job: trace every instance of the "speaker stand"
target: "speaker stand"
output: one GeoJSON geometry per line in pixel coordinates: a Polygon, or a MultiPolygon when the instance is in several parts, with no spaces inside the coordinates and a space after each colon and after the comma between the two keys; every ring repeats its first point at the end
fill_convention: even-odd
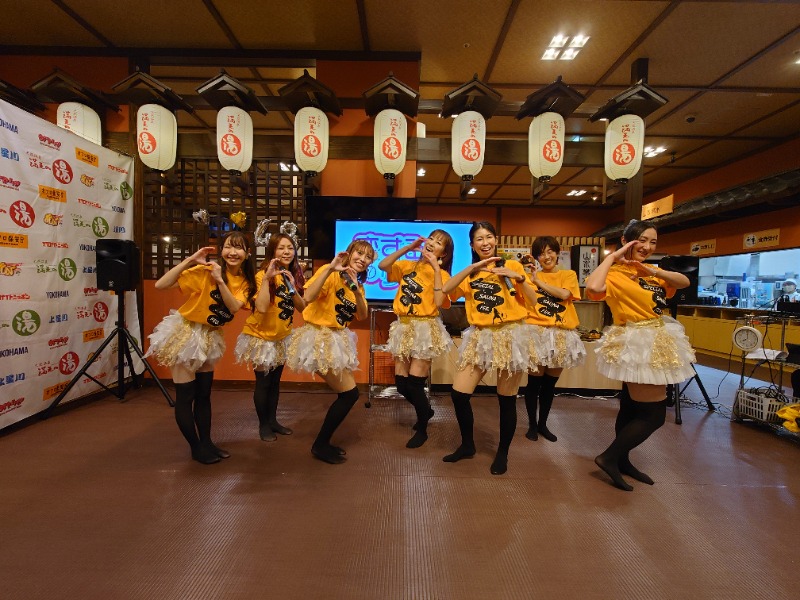
{"type": "Polygon", "coordinates": [[[110,388],[87,373],[87,377],[124,402],[126,391],[131,387],[142,387],[139,379],[143,374],[137,375],[134,369],[130,349],[132,348],[141,360],[167,400],[168,404],[172,407],[174,403],[163,384],[144,356],[141,350],[128,330],[124,327],[125,301],[125,291],[118,291],[118,314],[115,328],[72,379],[67,386],[52,403],[42,412],[43,418],[48,418],[75,384],[86,372],[114,338],[118,337],[117,358],[117,385],[115,389],[110,388]],[[131,376],[131,384],[127,385],[125,381],[125,369],[126,363],[131,376]]]}
{"type": "MultiPolygon", "coordinates": [[[[675,424],[682,424],[681,409],[680,401],[684,391],[695,380],[706,402],[709,411],[715,411],[715,408],[693,364],[691,364],[694,374],[685,384],[682,389],[679,384],[667,384],[667,405],[675,407],[675,424]]],[[[670,312],[673,319],[677,320],[677,302],[673,302],[670,307],[670,312]]]]}

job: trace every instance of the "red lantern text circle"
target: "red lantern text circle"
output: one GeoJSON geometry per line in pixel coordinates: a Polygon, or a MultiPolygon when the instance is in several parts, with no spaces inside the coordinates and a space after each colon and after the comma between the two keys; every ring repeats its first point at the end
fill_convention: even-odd
{"type": "Polygon", "coordinates": [[[399,158],[402,152],[402,145],[399,139],[393,137],[389,137],[384,140],[382,146],[382,151],[384,156],[389,159],[395,159],[399,158]]]}
{"type": "Polygon", "coordinates": [[[157,143],[155,137],[149,132],[145,131],[140,133],[138,142],[139,152],[142,154],[150,154],[156,150],[157,143]]]}
{"type": "Polygon", "coordinates": [[[235,135],[231,133],[223,135],[220,141],[220,148],[222,152],[228,156],[236,156],[241,152],[242,144],[240,139],[235,135]]]}
{"type": "Polygon", "coordinates": [[[557,162],[561,159],[562,153],[561,143],[557,140],[550,140],[543,145],[542,152],[543,158],[549,162],[553,163],[557,162]]]}
{"type": "Polygon", "coordinates": [[[481,155],[481,149],[479,141],[471,137],[462,144],[461,151],[463,158],[469,161],[475,161],[479,159],[481,155]]]}
{"type": "Polygon", "coordinates": [[[321,143],[319,139],[315,136],[313,134],[309,134],[304,137],[302,141],[302,150],[303,154],[309,157],[316,157],[321,151],[321,143]]]}
{"type": "Polygon", "coordinates": [[[625,165],[629,164],[634,160],[636,152],[634,145],[627,143],[621,143],[614,148],[613,155],[613,162],[618,165],[625,165]]]}

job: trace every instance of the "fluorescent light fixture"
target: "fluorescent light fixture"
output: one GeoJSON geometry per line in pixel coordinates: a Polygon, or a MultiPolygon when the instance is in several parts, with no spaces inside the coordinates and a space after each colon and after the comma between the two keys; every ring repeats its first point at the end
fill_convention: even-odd
{"type": "Polygon", "coordinates": [[[650,146],[644,147],[644,156],[647,158],[653,158],[666,151],[665,147],[661,146],[654,148],[650,146]]]}
{"type": "Polygon", "coordinates": [[[290,171],[290,167],[286,164],[282,162],[280,162],[279,165],[281,170],[285,172],[290,171]]]}
{"type": "Polygon", "coordinates": [[[557,49],[548,48],[544,53],[541,60],[556,60],[561,52],[557,49]]]}
{"type": "Polygon", "coordinates": [[[570,37],[563,35],[559,34],[554,36],[551,41],[549,45],[550,48],[560,48],[564,47],[567,43],[570,37]]]}
{"type": "Polygon", "coordinates": [[[575,135],[572,139],[573,142],[580,142],[582,141],[582,137],[579,135],[575,135]]]}
{"type": "Polygon", "coordinates": [[[222,197],[221,200],[223,202],[230,202],[230,198],[226,197],[222,197]]]}
{"type": "Polygon", "coordinates": [[[589,36],[577,35],[570,40],[569,46],[571,48],[583,48],[590,38],[589,36]]]}
{"type": "Polygon", "coordinates": [[[560,60],[572,60],[578,55],[579,51],[571,48],[567,48],[561,53],[560,60]]]}
{"type": "Polygon", "coordinates": [[[580,196],[586,193],[586,190],[572,190],[565,195],[570,196],[580,196]]]}
{"type": "Polygon", "coordinates": [[[477,188],[473,187],[468,191],[468,194],[473,195],[477,193],[477,188]]]}
{"type": "Polygon", "coordinates": [[[417,172],[417,176],[420,177],[424,177],[426,174],[426,170],[423,168],[419,168],[417,172]]]}

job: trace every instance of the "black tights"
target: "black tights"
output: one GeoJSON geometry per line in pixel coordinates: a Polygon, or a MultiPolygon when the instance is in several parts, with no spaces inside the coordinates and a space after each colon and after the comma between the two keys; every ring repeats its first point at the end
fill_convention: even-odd
{"type": "Polygon", "coordinates": [[[331,445],[331,437],[344,420],[358,400],[359,394],[358,388],[354,387],[350,390],[339,393],[337,398],[329,408],[320,430],[312,446],[312,453],[323,461],[335,464],[344,462],[343,451],[339,448],[331,445]]]}
{"type": "Polygon", "coordinates": [[[539,433],[546,439],[553,442],[557,441],[557,437],[547,428],[547,421],[553,402],[558,377],[546,374],[541,376],[529,376],[527,385],[524,392],[526,408],[529,420],[529,427],[526,438],[537,441],[539,433]]]}
{"type": "Polygon", "coordinates": [[[259,422],[259,432],[262,440],[271,441],[276,439],[275,433],[286,435],[291,434],[292,430],[281,425],[277,420],[277,409],[280,392],[280,382],[284,366],[280,365],[267,372],[255,371],[256,383],[254,393],[254,403],[259,422]]]}
{"type": "Polygon", "coordinates": [[[199,462],[206,464],[217,462],[226,452],[218,448],[212,443],[210,438],[211,420],[210,392],[213,379],[213,372],[196,373],[196,379],[186,383],[176,384],[175,419],[182,434],[189,444],[192,452],[192,457],[199,462]]]}
{"type": "Polygon", "coordinates": [[[625,474],[639,481],[652,485],[653,481],[649,476],[635,468],[630,462],[629,453],[645,441],[658,429],[665,423],[667,399],[657,402],[639,402],[630,398],[626,387],[623,387],[620,400],[620,407],[615,424],[616,438],[608,448],[595,459],[596,464],[607,473],[617,487],[630,492],[633,488],[621,477],[625,474]]]}

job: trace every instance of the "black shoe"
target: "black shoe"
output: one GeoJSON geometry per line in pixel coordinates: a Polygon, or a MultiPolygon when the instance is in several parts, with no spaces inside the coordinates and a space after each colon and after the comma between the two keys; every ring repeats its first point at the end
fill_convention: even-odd
{"type": "Polygon", "coordinates": [[[293,435],[293,430],[289,428],[285,427],[281,425],[276,421],[269,423],[269,426],[273,432],[282,435],[293,435]]]}
{"type": "Polygon", "coordinates": [[[205,446],[198,446],[191,451],[192,459],[202,464],[212,464],[220,462],[220,457],[215,454],[211,449],[205,446]]]}
{"type": "Polygon", "coordinates": [[[270,442],[277,440],[277,436],[269,424],[263,424],[265,425],[260,425],[259,430],[260,440],[270,442]]]}
{"type": "Polygon", "coordinates": [[[329,464],[340,464],[345,462],[346,458],[337,452],[330,446],[314,445],[311,449],[312,455],[318,459],[329,464]]]}

